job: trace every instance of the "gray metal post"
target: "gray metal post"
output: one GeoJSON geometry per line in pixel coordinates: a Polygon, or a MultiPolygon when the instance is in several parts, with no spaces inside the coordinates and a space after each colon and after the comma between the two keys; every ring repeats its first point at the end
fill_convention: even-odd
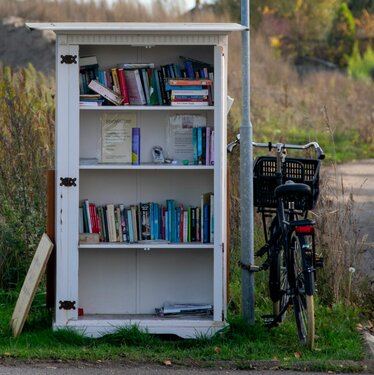
{"type": "MultiPolygon", "coordinates": [[[[242,120],[240,130],[240,164],[241,228],[241,261],[242,265],[250,266],[254,264],[254,240],[253,236],[254,232],[253,211],[253,171],[252,130],[252,125],[250,119],[250,20],[250,0],[241,0],[241,22],[243,26],[246,26],[246,30],[242,31],[242,120]]],[[[242,317],[249,325],[253,325],[255,321],[254,316],[254,274],[249,267],[243,267],[241,273],[242,303],[242,317]]]]}

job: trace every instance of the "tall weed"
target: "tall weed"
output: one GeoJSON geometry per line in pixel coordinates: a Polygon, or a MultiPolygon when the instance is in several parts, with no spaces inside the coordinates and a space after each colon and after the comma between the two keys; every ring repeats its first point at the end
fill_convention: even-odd
{"type": "Polygon", "coordinates": [[[14,72],[8,67],[0,67],[0,276],[0,288],[6,289],[16,286],[23,277],[33,255],[33,251],[45,227],[46,193],[46,170],[51,167],[53,158],[54,118],[54,106],[52,94],[53,83],[41,74],[35,71],[33,66],[14,72]]]}

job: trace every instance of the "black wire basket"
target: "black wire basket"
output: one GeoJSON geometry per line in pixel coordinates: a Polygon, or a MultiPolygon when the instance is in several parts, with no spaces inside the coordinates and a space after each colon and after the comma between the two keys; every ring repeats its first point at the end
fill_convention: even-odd
{"type": "MultiPolygon", "coordinates": [[[[308,158],[292,158],[286,157],[285,161],[282,166],[282,184],[290,180],[296,183],[304,183],[310,186],[312,192],[311,196],[299,201],[295,201],[295,209],[313,209],[317,202],[319,194],[319,182],[320,160],[308,158]]],[[[277,208],[277,201],[274,195],[274,191],[277,186],[276,173],[276,157],[266,156],[262,156],[255,159],[254,170],[254,206],[265,208],[277,208]]]]}

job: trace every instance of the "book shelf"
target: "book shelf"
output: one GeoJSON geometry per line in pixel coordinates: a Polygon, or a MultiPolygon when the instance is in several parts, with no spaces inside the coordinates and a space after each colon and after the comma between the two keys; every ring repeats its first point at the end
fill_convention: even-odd
{"type": "Polygon", "coordinates": [[[56,32],[57,55],[56,62],[57,92],[56,111],[56,249],[57,260],[56,301],[54,328],[73,328],[91,336],[98,336],[122,326],[134,324],[150,333],[175,334],[185,338],[213,334],[226,325],[226,214],[226,152],[227,70],[228,34],[234,31],[242,31],[243,27],[237,24],[101,23],[28,23],[30,29],[47,29],[56,32]],[[81,56],[96,56],[99,66],[108,69],[123,63],[153,63],[156,67],[180,62],[180,55],[206,62],[214,68],[214,103],[205,106],[139,105],[107,105],[92,107],[79,105],[79,61],[81,56]],[[84,199],[98,205],[133,205],[142,202],[156,202],[161,205],[171,199],[184,207],[200,207],[202,193],[214,193],[212,200],[211,241],[204,243],[202,237],[197,241],[167,240],[84,243],[79,243],[79,208],[84,199]],[[207,126],[214,130],[214,165],[195,165],[191,163],[153,163],[152,148],[159,145],[167,154],[170,149],[170,136],[168,132],[171,116],[204,116],[207,126]],[[103,150],[103,119],[112,116],[120,117],[133,114],[141,135],[140,150],[141,164],[101,162],[103,150]],[[183,314],[168,316],[157,316],[155,309],[170,304],[199,304],[212,306],[212,314],[183,314]],[[98,160],[87,164],[84,160],[98,160]],[[60,180],[68,177],[76,180],[60,180]]]}

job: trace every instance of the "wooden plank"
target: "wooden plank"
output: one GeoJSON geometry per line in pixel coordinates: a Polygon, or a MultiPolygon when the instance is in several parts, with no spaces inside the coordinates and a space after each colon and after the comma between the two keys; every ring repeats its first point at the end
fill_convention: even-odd
{"type": "Polygon", "coordinates": [[[22,330],[27,317],[38,286],[46,266],[49,257],[53,248],[53,244],[47,235],[43,234],[27,274],[18,298],[10,323],[14,337],[18,337],[22,330]]]}
{"type": "MultiPolygon", "coordinates": [[[[55,170],[48,170],[47,173],[47,228],[46,232],[49,237],[51,241],[55,243],[55,170]]],[[[46,300],[47,308],[53,309],[55,307],[56,293],[56,248],[54,248],[49,258],[46,271],[47,275],[46,294],[46,300]]]]}

